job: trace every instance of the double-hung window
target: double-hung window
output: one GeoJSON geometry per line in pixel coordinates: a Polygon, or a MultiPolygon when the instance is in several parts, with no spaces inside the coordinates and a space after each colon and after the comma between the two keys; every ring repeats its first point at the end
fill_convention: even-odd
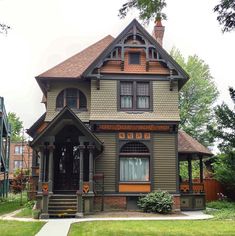
{"type": "Polygon", "coordinates": [[[151,105],[150,88],[150,82],[144,82],[130,81],[126,82],[122,81],[120,83],[120,110],[150,110],[151,105]]]}

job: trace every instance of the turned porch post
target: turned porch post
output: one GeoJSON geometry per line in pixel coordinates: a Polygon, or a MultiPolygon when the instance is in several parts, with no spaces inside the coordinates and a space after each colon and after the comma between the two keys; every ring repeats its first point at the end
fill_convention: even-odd
{"type": "Polygon", "coordinates": [[[79,186],[79,190],[83,191],[83,164],[84,152],[85,146],[83,145],[79,145],[79,150],[80,156],[79,160],[80,158],[80,171],[79,186]]]}
{"type": "Polygon", "coordinates": [[[199,161],[200,169],[200,183],[203,183],[203,165],[202,156],[200,156],[199,159],[200,163],[199,161]]]}
{"type": "Polygon", "coordinates": [[[49,188],[49,192],[52,193],[53,185],[53,159],[54,159],[53,157],[54,147],[55,149],[54,145],[50,145],[48,146],[49,152],[49,164],[48,173],[49,171],[48,176],[49,188]]]}
{"type": "Polygon", "coordinates": [[[189,192],[192,193],[193,192],[192,179],[192,162],[191,158],[188,157],[188,170],[189,184],[189,192]]]}
{"type": "Polygon", "coordinates": [[[44,169],[44,146],[39,146],[38,149],[38,154],[40,159],[39,166],[39,173],[38,188],[38,192],[42,192],[42,186],[44,169]]]}
{"type": "Polygon", "coordinates": [[[94,152],[94,147],[95,149],[94,145],[90,145],[88,146],[89,152],[89,193],[93,193],[93,178],[94,166],[93,168],[94,164],[93,156],[94,152]]]}

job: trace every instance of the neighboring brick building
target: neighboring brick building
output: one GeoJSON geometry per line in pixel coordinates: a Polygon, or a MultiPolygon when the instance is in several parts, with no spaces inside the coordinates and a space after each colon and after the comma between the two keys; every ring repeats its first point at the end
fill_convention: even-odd
{"type": "Polygon", "coordinates": [[[19,169],[23,168],[23,170],[25,170],[29,169],[31,173],[32,161],[32,150],[30,146],[29,147],[28,142],[12,142],[10,145],[10,152],[9,171],[9,179],[12,179],[16,170],[19,169]]]}

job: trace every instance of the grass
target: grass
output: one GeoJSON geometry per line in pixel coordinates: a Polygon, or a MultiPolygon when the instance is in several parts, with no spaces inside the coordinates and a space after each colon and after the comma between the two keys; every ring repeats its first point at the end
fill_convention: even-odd
{"type": "MultiPolygon", "coordinates": [[[[8,198],[1,198],[0,201],[0,215],[3,215],[14,211],[18,209],[22,208],[20,197],[20,194],[15,195],[11,194],[10,193],[8,198]]],[[[26,201],[26,196],[27,195],[23,194],[22,203],[23,205],[26,201]]]]}
{"type": "Polygon", "coordinates": [[[15,215],[15,217],[26,218],[32,218],[32,209],[28,208],[23,208],[20,212],[15,215]]]}
{"type": "Polygon", "coordinates": [[[235,202],[221,201],[216,201],[208,203],[207,204],[207,208],[205,212],[205,213],[210,214],[214,216],[214,220],[220,220],[224,219],[229,220],[235,220],[235,202]]]}
{"type": "Polygon", "coordinates": [[[154,236],[158,235],[171,236],[175,235],[180,236],[189,236],[198,235],[202,236],[221,235],[227,235],[231,236],[235,235],[235,221],[217,221],[205,220],[201,221],[196,221],[102,221],[90,222],[76,223],[72,224],[70,229],[69,236],[81,235],[82,236],[100,236],[98,235],[107,236],[140,236],[144,235],[149,236],[153,235],[154,236]]]}
{"type": "Polygon", "coordinates": [[[36,234],[41,228],[45,223],[43,222],[28,222],[10,221],[0,220],[0,235],[3,236],[32,236],[36,234]]]}

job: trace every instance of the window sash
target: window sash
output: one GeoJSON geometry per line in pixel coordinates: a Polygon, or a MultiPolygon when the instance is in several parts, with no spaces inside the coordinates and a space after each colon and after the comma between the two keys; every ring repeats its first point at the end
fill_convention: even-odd
{"type": "Polygon", "coordinates": [[[119,100],[120,98],[119,105],[120,109],[127,110],[150,110],[152,101],[151,99],[150,92],[150,82],[140,82],[134,81],[128,82],[124,81],[120,81],[120,85],[119,86],[120,90],[119,95],[119,100]]]}
{"type": "Polygon", "coordinates": [[[129,64],[138,65],[140,64],[140,52],[130,52],[129,55],[129,64]]]}
{"type": "Polygon", "coordinates": [[[149,157],[143,157],[137,156],[135,157],[120,157],[120,181],[125,182],[147,182],[150,180],[149,161],[149,157]]]}

